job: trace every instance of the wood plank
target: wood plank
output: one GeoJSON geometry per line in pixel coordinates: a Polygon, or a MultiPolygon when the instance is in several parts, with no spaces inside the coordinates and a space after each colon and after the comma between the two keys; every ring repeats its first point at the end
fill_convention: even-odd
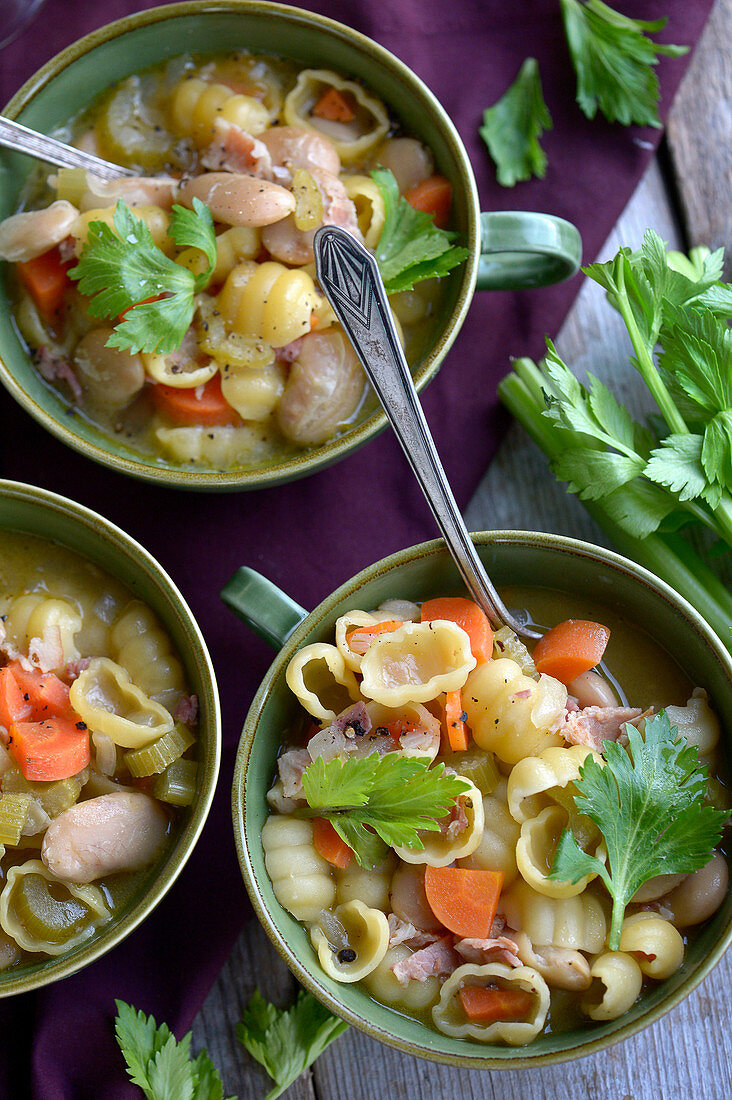
{"type": "Polygon", "coordinates": [[[732,0],[718,0],[682,83],[667,127],[667,139],[690,244],[706,244],[712,247],[726,246],[726,279],[732,277],[732,111],[730,107],[732,100],[732,0]]]}

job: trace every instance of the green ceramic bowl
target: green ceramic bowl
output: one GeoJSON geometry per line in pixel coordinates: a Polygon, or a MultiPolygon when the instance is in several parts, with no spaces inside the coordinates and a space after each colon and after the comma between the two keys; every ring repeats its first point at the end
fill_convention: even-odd
{"type": "MultiPolygon", "coordinates": [[[[469,259],[447,279],[443,301],[412,368],[419,389],[435,374],[461,326],[476,287],[540,285],[574,274],[582,251],[577,230],[564,220],[541,214],[509,213],[480,214],[473,172],[458,133],[436,99],[415,74],[381,46],[345,26],[306,11],[255,0],[196,0],[142,11],[91,33],[55,57],[21,88],[2,113],[44,133],[63,125],[109,85],[156,63],[187,52],[230,52],[238,47],[279,55],[309,66],[331,67],[360,79],[382,97],[407,130],[433,149],[437,169],[451,180],[454,190],[455,227],[471,252],[469,259]]],[[[69,418],[63,402],[45,385],[24,352],[7,308],[0,308],[0,380],[27,411],[64,442],[93,459],[136,477],[179,487],[203,489],[253,489],[302,477],[344,457],[384,427],[385,416],[371,404],[358,422],[333,441],[257,468],[237,468],[221,472],[195,470],[166,460],[143,456],[79,417],[69,418]]],[[[20,154],[4,154],[0,198],[0,219],[17,209],[19,192],[33,162],[20,154]]]]}
{"type": "Polygon", "coordinates": [[[172,841],[161,858],[141,880],[114,918],[90,939],[62,956],[38,961],[0,974],[0,998],[28,991],[70,975],[95,960],[122,941],[153,910],[181,872],[201,832],[213,798],[219,767],[221,739],[220,709],[215,675],[203,637],[184,599],[167,574],[142,546],[101,516],[65,498],[25,484],[0,479],[0,531],[28,533],[67,547],[110,574],[155,611],[183,661],[188,685],[199,698],[198,744],[199,750],[198,791],[193,805],[181,816],[172,841]]]}
{"type": "MultiPolygon", "coordinates": [[[[298,979],[335,1013],[373,1037],[412,1055],[463,1066],[494,1069],[555,1063],[593,1053],[638,1031],[672,1008],[708,973],[732,940],[732,892],[689,949],[681,970],[648,992],[626,1015],[614,1022],[588,1025],[568,1032],[544,1035],[525,1048],[510,1048],[450,1038],[377,1003],[356,985],[336,984],[321,971],[305,931],[277,902],[265,869],[260,833],[267,816],[266,792],[271,783],[282,735],[297,713],[297,703],[285,684],[285,669],[295,650],[307,643],[332,640],[335,621],[349,607],[371,608],[390,596],[419,601],[435,594],[463,591],[457,571],[441,540],[406,549],[369,567],[335,591],[309,615],[258,574],[244,568],[235,575],[221,594],[231,608],[268,640],[282,646],[252,704],[244,726],[235,767],[232,802],[235,839],[243,877],[257,915],[276,948],[298,979]]],[[[697,612],[668,586],[637,565],[609,551],[582,542],[554,535],[507,531],[475,534],[474,541],[491,578],[498,584],[551,588],[581,599],[601,602],[642,628],[671,653],[684,653],[684,668],[692,682],[707,688],[726,735],[727,760],[732,756],[732,658],[697,612]]]]}

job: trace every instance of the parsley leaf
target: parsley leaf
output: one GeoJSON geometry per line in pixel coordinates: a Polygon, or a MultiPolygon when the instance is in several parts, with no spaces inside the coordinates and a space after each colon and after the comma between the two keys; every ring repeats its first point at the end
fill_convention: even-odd
{"type": "Polygon", "coordinates": [[[468,257],[467,249],[452,244],[457,234],[436,227],[430,215],[413,208],[399,192],[396,180],[392,172],[385,169],[375,169],[370,173],[384,200],[386,219],[374,253],[388,294],[413,288],[415,283],[424,279],[444,275],[468,257]]]}
{"type": "Polygon", "coordinates": [[[218,1073],[204,1050],[192,1061],[190,1057],[190,1031],[179,1043],[164,1022],[157,1026],[153,1015],[149,1016],[120,1000],[116,1000],[117,1014],[115,1022],[115,1034],[127,1066],[128,1074],[132,1082],[140,1088],[148,1100],[223,1100],[223,1087],[218,1073]]]}
{"type": "Polygon", "coordinates": [[[660,95],[658,76],[654,70],[659,55],[678,57],[688,52],[688,47],[655,43],[648,35],[660,31],[668,20],[663,19],[653,22],[631,19],[598,0],[560,0],[566,35],[572,61],[577,77],[577,101],[584,114],[592,120],[599,109],[608,121],[628,125],[633,123],[661,128],[658,110],[660,95]]]}
{"type": "Polygon", "coordinates": [[[210,211],[199,199],[193,199],[193,210],[174,205],[168,233],[178,246],[199,248],[206,257],[208,268],[198,276],[171,259],[156,245],[146,224],[135,216],[122,200],[118,201],[113,218],[114,229],[101,221],[91,221],[88,238],[77,265],[69,271],[70,278],[78,281],[80,291],[91,299],[87,307],[91,316],[115,318],[125,313],[107,342],[108,346],[136,352],[167,354],[179,347],[193,318],[195,294],[207,285],[216,260],[215,235],[210,211]]]}
{"type": "Polygon", "coordinates": [[[249,1002],[236,1029],[237,1037],[256,1060],[260,1062],[276,1084],[267,1095],[266,1100],[274,1100],[282,1094],[296,1078],[310,1066],[332,1041],[339,1037],[349,1026],[335,1016],[307,991],[300,990],[295,1004],[287,1010],[277,1009],[256,990],[249,1002]]]}
{"type": "Polygon", "coordinates": [[[327,762],[320,756],[303,773],[303,789],[309,806],[319,816],[327,818],[344,841],[353,849],[357,862],[363,867],[372,867],[385,856],[385,846],[403,845],[421,850],[424,846],[419,830],[438,831],[440,819],[448,813],[460,794],[468,789],[461,777],[444,774],[444,763],[430,768],[428,760],[418,757],[403,757],[394,751],[380,756],[376,752],[364,757],[335,758],[327,762]]]}
{"type": "Polygon", "coordinates": [[[688,745],[663,711],[645,722],[645,735],[627,724],[628,751],[614,741],[603,741],[604,767],[589,756],[581,769],[574,801],[579,813],[588,815],[602,832],[608,855],[607,867],[601,860],[581,850],[570,830],[565,830],[558,845],[549,878],[576,882],[589,872],[600,875],[614,900],[609,941],[610,950],[618,950],[623,917],[628,902],[643,883],[659,874],[688,873],[705,866],[719,840],[726,813],[705,803],[707,768],[698,761],[697,747],[688,745]]]}
{"type": "Polygon", "coordinates": [[[526,58],[517,77],[504,94],[494,105],[484,111],[483,124],[479,131],[497,168],[497,180],[502,186],[511,187],[518,181],[528,180],[532,175],[541,178],[546,175],[547,157],[539,143],[543,131],[552,129],[553,123],[543,96],[538,64],[534,58],[526,58]]]}

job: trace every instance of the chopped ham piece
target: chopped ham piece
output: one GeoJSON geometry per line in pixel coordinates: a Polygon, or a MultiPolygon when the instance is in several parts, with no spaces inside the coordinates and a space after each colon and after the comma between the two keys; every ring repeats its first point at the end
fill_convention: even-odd
{"type": "Polygon", "coordinates": [[[269,181],[273,180],[272,158],[265,144],[242,129],[236,124],[218,117],[214,123],[214,140],[204,152],[201,159],[203,166],[212,171],[227,171],[235,173],[251,175],[269,181]]]}
{"type": "Polygon", "coordinates": [[[625,723],[637,720],[643,713],[641,708],[592,706],[579,710],[565,713],[565,720],[559,731],[567,743],[586,745],[596,751],[601,753],[603,740],[618,740],[625,723]]]}
{"type": "Polygon", "coordinates": [[[440,820],[440,833],[451,838],[455,838],[461,835],[468,828],[468,820],[465,808],[465,796],[461,795],[455,802],[446,816],[440,820]]]}
{"type": "Polygon", "coordinates": [[[302,347],[303,337],[299,337],[286,345],[274,349],[276,359],[280,362],[289,363],[294,362],[298,357],[302,347]]]}
{"type": "Polygon", "coordinates": [[[65,680],[72,682],[78,678],[82,671],[86,670],[90,665],[92,657],[85,657],[73,661],[67,662],[63,674],[65,680]]]}
{"type": "Polygon", "coordinates": [[[388,917],[390,935],[389,946],[392,947],[403,944],[415,950],[436,942],[441,938],[441,933],[430,932],[419,929],[409,922],[402,920],[392,912],[388,917]]]}
{"type": "Polygon", "coordinates": [[[46,345],[42,345],[34,351],[33,359],[42,377],[47,381],[60,380],[66,382],[70,389],[74,400],[78,405],[81,401],[83,391],[80,383],[69,362],[61,355],[53,351],[46,345]]]}
{"type": "Polygon", "coordinates": [[[282,782],[282,793],[287,798],[298,798],[303,796],[302,776],[306,768],[313,762],[309,752],[307,748],[290,750],[279,757],[277,762],[279,775],[282,782]]]}
{"type": "Polygon", "coordinates": [[[345,734],[349,738],[364,736],[370,732],[372,725],[370,715],[363,702],[359,701],[348,711],[335,719],[330,728],[335,731],[345,734]]]}
{"type": "Polygon", "coordinates": [[[424,981],[433,976],[442,977],[448,977],[461,963],[460,957],[455,951],[452,945],[452,936],[448,935],[432,944],[415,952],[407,958],[396,963],[392,968],[394,975],[401,984],[406,985],[411,980],[424,981]]]}
{"type": "Polygon", "coordinates": [[[73,260],[76,256],[76,242],[75,238],[71,236],[68,236],[59,243],[58,248],[60,259],[64,262],[73,260]]]}
{"type": "Polygon", "coordinates": [[[469,938],[460,940],[455,943],[455,949],[467,962],[482,965],[497,961],[513,967],[518,967],[522,965],[517,953],[518,947],[515,941],[506,936],[485,939],[469,938]]]}
{"type": "Polygon", "coordinates": [[[178,702],[174,710],[173,715],[174,720],[178,721],[184,724],[189,725],[195,723],[198,715],[198,697],[194,694],[189,695],[184,695],[178,702]]]}

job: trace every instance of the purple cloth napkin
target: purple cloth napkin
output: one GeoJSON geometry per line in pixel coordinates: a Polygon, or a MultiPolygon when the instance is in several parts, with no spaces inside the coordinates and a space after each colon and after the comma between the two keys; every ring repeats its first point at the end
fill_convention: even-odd
{"type": "MultiPolygon", "coordinates": [[[[166,1020],[179,1035],[189,1026],[250,911],[235,858],[229,804],[233,760],[241,724],[272,653],[220,603],[219,590],[241,563],[259,569],[307,608],[375,559],[436,534],[432,519],[395,440],[387,432],[343,462],[307,480],[260,493],[205,496],[155,488],[95,466],[47,434],[4,393],[0,393],[0,470],[3,476],[41,485],[94,507],[142,541],[170,573],[190,603],[208,641],[221,688],[224,725],[224,756],[216,802],[196,850],[171,893],[147,922],[101,961],[65,981],[0,1005],[0,1096],[46,1100],[131,1100],[140,1093],[128,1084],[112,1034],[115,996],[166,1020]]],[[[585,263],[594,257],[634,189],[659,140],[659,131],[587,121],[574,103],[574,85],[557,0],[508,4],[501,0],[393,0],[314,0],[302,5],[349,24],[380,42],[413,68],[445,105],[467,146],[478,181],[483,209],[530,209],[552,212],[574,221],[583,235],[585,263]],[[546,178],[502,190],[477,132],[483,110],[501,95],[527,55],[537,56],[554,129],[542,139],[550,161],[546,178]]],[[[541,356],[545,331],[555,336],[580,285],[580,276],[556,288],[520,293],[498,292],[477,294],[467,320],[440,373],[424,393],[424,407],[458,502],[464,507],[495,450],[507,421],[494,392],[511,355],[541,356]]],[[[133,0],[48,0],[36,22],[1,55],[0,100],[4,103],[34,70],[79,36],[150,4],[133,0]]],[[[618,6],[638,19],[670,17],[662,41],[695,44],[712,0],[618,0],[618,6]]],[[[688,60],[661,59],[659,66],[664,117],[688,60]]]]}

